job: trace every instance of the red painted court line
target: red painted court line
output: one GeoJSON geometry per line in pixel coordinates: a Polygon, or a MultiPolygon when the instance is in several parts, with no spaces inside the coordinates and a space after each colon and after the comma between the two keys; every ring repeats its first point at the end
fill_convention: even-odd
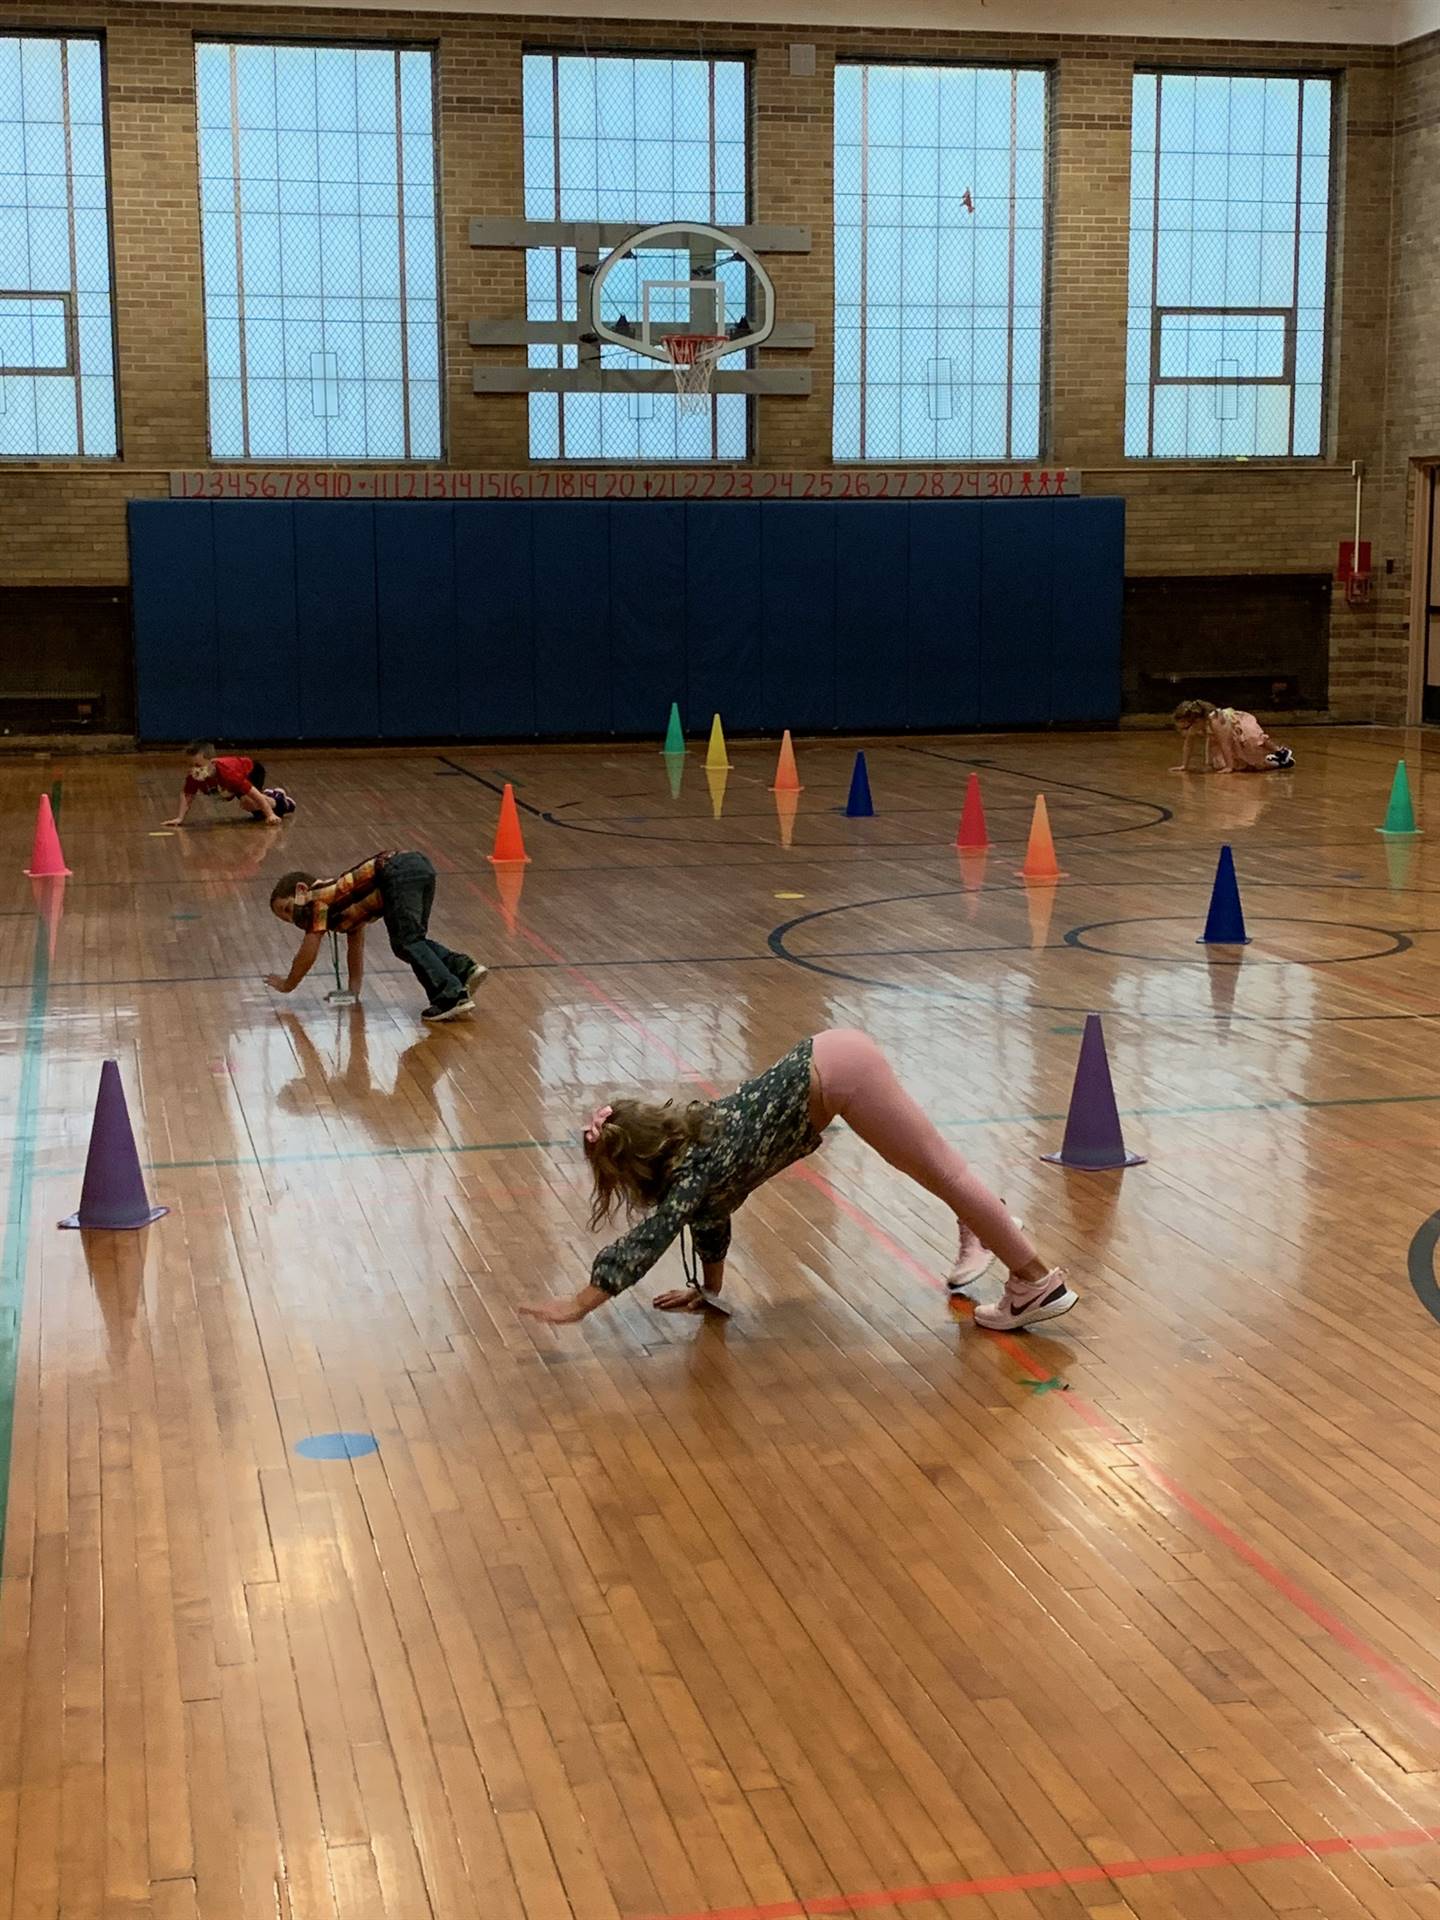
{"type": "MultiPolygon", "coordinates": [[[[1139,1441],[1119,1428],[1086,1397],[1067,1391],[1061,1403],[1098,1437],[1127,1448],[1134,1468],[1168,1496],[1220,1544],[1375,1675],[1395,1694],[1436,1725],[1440,1725],[1440,1698],[1377,1649],[1299,1583],[1273,1563],[1163,1468],[1147,1459],[1139,1441]]],[[[713,1096],[717,1090],[683,1060],[667,1042],[619,1003],[601,985],[520,921],[516,931],[578,982],[600,1004],[670,1059],[679,1073],[713,1096]]],[[[864,1230],[896,1260],[932,1287],[938,1284],[931,1273],[880,1226],[812,1168],[802,1165],[795,1170],[864,1230]]],[[[1021,1368],[1037,1380],[1049,1377],[1049,1369],[1031,1354],[1024,1339],[992,1334],[1021,1368]]],[[[777,1914],[828,1910],[790,1907],[776,1910],[777,1914]]]]}
{"type": "Polygon", "coordinates": [[[1440,1841],[1440,1826],[1407,1828],[1360,1836],[1331,1836],[1313,1841],[1300,1840],[1145,1859],[1131,1859],[973,1879],[824,1896],[814,1899],[647,1916],[642,1920],[810,1920],[814,1917],[891,1910],[926,1902],[950,1902],[1005,1894],[1207,1871],[1271,1862],[1316,1859],[1342,1854],[1360,1855],[1410,1849],[1440,1841]]]}

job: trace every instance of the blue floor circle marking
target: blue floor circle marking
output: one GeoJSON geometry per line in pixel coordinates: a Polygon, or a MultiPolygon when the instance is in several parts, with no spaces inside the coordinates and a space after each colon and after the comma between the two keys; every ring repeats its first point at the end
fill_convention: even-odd
{"type": "Polygon", "coordinates": [[[1440,1323],[1440,1282],[1436,1273],[1436,1249],[1440,1242],[1440,1212],[1436,1212],[1419,1229],[1412,1240],[1408,1254],[1409,1278],[1419,1301],[1436,1321],[1440,1323]]]}
{"type": "Polygon", "coordinates": [[[359,1432],[337,1432],[311,1436],[296,1443],[294,1450],[302,1458],[325,1461],[360,1458],[378,1452],[378,1443],[372,1434],[359,1432]]]}

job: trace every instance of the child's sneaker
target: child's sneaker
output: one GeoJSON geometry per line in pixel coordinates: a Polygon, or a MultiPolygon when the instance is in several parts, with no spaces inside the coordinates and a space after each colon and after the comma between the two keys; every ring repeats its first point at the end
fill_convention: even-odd
{"type": "Polygon", "coordinates": [[[1279,747],[1266,756],[1268,766],[1274,770],[1291,770],[1295,765],[1295,758],[1293,752],[1287,747],[1279,747]]]}
{"type": "Polygon", "coordinates": [[[1011,1279],[1000,1301],[991,1305],[977,1307],[974,1314],[975,1323],[988,1330],[1011,1332],[1063,1315],[1076,1305],[1078,1297],[1069,1287],[1063,1269],[1053,1269],[1038,1282],[1020,1287],[1011,1279]]]}
{"type": "Polygon", "coordinates": [[[433,1022],[442,1022],[451,1020],[473,1009],[474,1003],[468,994],[462,994],[449,1001],[433,1003],[425,1008],[421,1014],[422,1019],[433,1022]]]}
{"type": "Polygon", "coordinates": [[[466,964],[459,972],[458,976],[467,993],[471,993],[477,987],[487,978],[488,971],[486,967],[477,961],[466,956],[466,964]]]}
{"type": "MultiPolygon", "coordinates": [[[[946,1280],[946,1292],[952,1298],[962,1297],[975,1282],[985,1274],[993,1263],[995,1255],[983,1245],[973,1231],[961,1225],[959,1251],[946,1280]]],[[[1017,1219],[1013,1222],[1017,1228],[1023,1230],[1023,1222],[1017,1219]]]]}

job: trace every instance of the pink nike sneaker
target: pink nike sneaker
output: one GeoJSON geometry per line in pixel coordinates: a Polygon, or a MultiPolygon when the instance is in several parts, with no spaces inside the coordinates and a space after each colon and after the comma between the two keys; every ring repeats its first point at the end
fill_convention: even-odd
{"type": "Polygon", "coordinates": [[[976,1307],[973,1318],[978,1326],[998,1332],[1018,1331],[1065,1314],[1077,1304],[1078,1296],[1069,1288],[1064,1270],[1053,1269],[1039,1281],[1026,1286],[1017,1286],[1012,1278],[998,1303],[976,1307]]]}

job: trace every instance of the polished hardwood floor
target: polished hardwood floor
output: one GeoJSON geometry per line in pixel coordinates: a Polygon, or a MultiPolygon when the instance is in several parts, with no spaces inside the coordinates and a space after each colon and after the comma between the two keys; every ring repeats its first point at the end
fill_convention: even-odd
{"type": "Polygon", "coordinates": [[[799,743],[799,807],[771,796],[775,744],[735,744],[724,790],[692,752],[676,792],[651,747],[266,753],[301,810],[273,833],[215,806],[168,832],[180,770],[162,757],[0,760],[6,874],[0,923],[0,1122],[7,1149],[0,1303],[0,1434],[14,1413],[0,1606],[0,1912],[30,1920],[764,1920],[843,1913],[1137,1920],[1440,1914],[1440,801],[1434,735],[1302,730],[1293,775],[1181,780],[1159,734],[866,742],[876,817],[843,817],[853,745],[799,743]],[[867,1027],[938,1121],[1071,1271],[1081,1305],[1042,1334],[985,1336],[937,1290],[952,1239],[943,1212],[838,1128],[820,1156],[757,1195],[737,1219],[730,1322],[656,1316],[647,1289],[573,1330],[537,1327],[516,1306],[581,1284],[591,1250],[577,1129],[614,1089],[725,1090],[816,1028],[867,1027]],[[472,1020],[427,1030],[416,985],[374,935],[363,1005],[327,1006],[328,962],[289,1000],[260,983],[294,948],[266,901],[280,870],[336,867],[387,844],[424,849],[440,871],[435,930],[493,968],[472,1020]],[[118,1059],[159,1223],[137,1235],[56,1232],[76,1204],[101,1062],[118,1059]],[[1084,1015],[1101,1011],[1128,1142],[1149,1164],[1098,1176],[1042,1164],[1060,1140],[1084,1015]],[[1253,945],[1213,952],[1197,945],[1220,844],[1234,847],[1253,945]],[[23,879],[38,794],[53,790],[72,879],[46,891],[23,879]],[[1046,794],[1066,879],[1030,889],[1015,878],[1036,793],[1046,794]],[[532,865],[499,873],[487,862],[503,781],[514,780],[532,865]],[[1403,751],[1429,837],[1387,842],[1375,832],[1403,751]],[[994,847],[961,863],[952,844],[967,775],[979,769],[994,847]],[[374,1438],[358,1457],[308,1458],[299,1443],[335,1433],[374,1438]]]}

